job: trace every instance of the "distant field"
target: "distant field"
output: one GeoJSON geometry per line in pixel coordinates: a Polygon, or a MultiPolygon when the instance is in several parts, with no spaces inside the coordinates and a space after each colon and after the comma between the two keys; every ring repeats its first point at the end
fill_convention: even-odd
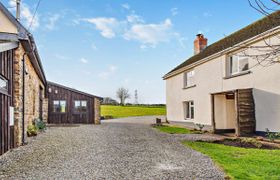
{"type": "Polygon", "coordinates": [[[118,106],[106,105],[102,105],[101,108],[101,116],[113,116],[113,118],[129,117],[134,116],[144,116],[161,115],[165,115],[166,113],[166,107],[162,106],[118,106]]]}

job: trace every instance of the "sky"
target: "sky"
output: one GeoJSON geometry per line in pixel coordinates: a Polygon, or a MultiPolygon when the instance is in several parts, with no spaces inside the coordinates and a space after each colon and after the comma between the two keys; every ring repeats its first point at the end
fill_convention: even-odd
{"type": "MultiPolygon", "coordinates": [[[[58,83],[99,96],[116,98],[116,90],[121,87],[128,88],[131,95],[130,102],[134,103],[134,91],[138,90],[138,103],[165,103],[165,81],[162,80],[162,76],[191,56],[193,55],[193,43],[196,34],[203,33],[208,40],[209,45],[261,18],[262,15],[250,7],[247,0],[163,0],[70,0],[41,0],[35,17],[30,25],[38,0],[22,0],[21,22],[33,33],[37,45],[47,79],[50,81],[58,83]]],[[[14,0],[1,0],[11,12],[15,13],[14,0]]]]}

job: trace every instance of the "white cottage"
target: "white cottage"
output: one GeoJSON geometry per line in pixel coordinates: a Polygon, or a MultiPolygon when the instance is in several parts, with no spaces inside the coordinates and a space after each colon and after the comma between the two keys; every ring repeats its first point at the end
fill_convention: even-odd
{"type": "Polygon", "coordinates": [[[238,135],[244,135],[264,132],[267,128],[271,131],[280,131],[280,59],[279,55],[280,47],[280,10],[222,39],[217,42],[207,46],[207,40],[202,34],[198,34],[194,44],[194,55],[162,77],[166,82],[167,114],[167,120],[172,121],[204,124],[211,126],[215,132],[225,131],[234,132],[238,135]]]}

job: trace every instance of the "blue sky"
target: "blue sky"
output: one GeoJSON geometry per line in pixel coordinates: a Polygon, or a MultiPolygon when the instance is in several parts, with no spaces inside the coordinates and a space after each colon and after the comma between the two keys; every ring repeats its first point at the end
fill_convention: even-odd
{"type": "MultiPolygon", "coordinates": [[[[60,0],[42,0],[32,26],[30,30],[34,35],[48,80],[104,97],[108,96],[114,98],[116,89],[120,87],[128,88],[132,96],[130,102],[134,102],[133,93],[137,88],[140,103],[165,103],[165,83],[161,77],[170,70],[182,62],[193,54],[193,41],[197,33],[202,33],[207,37],[210,44],[259,19],[263,16],[251,8],[246,0],[213,0],[209,1],[201,0],[168,0],[162,1],[140,0],[82,0],[78,1],[60,0]]],[[[38,0],[23,0],[22,15],[22,24],[28,26],[38,0]]],[[[13,7],[13,0],[4,0],[4,4],[8,7],[13,7]]]]}

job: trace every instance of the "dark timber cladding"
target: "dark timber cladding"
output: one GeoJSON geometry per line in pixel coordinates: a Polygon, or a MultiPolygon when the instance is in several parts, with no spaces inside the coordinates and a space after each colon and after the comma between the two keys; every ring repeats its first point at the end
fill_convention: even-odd
{"type": "Polygon", "coordinates": [[[96,96],[89,94],[70,88],[54,83],[48,82],[47,92],[49,101],[48,116],[48,123],[53,124],[70,124],[74,123],[93,124],[95,123],[95,112],[96,114],[95,104],[100,98],[96,96]]]}
{"type": "Polygon", "coordinates": [[[13,50],[8,50],[10,51],[0,52],[0,146],[0,155],[8,151],[9,149],[14,147],[14,143],[13,126],[10,126],[10,119],[9,115],[10,111],[10,108],[13,104],[12,94],[13,90],[13,86],[12,85],[13,81],[13,77],[12,73],[13,69],[13,54],[14,54],[13,50]]]}

